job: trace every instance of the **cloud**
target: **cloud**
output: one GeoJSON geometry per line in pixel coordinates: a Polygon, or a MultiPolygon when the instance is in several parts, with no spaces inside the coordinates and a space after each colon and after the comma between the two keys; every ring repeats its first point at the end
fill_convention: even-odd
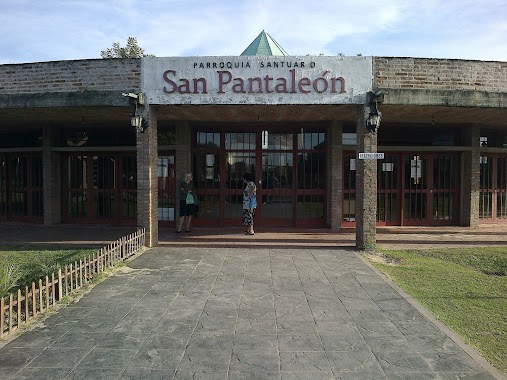
{"type": "Polygon", "coordinates": [[[131,0],[48,0],[41,2],[19,0],[3,4],[0,16],[0,63],[71,59],[99,58],[101,51],[110,47],[114,41],[124,45],[129,36],[137,37],[139,44],[146,52],[161,56],[239,55],[262,30],[266,30],[290,55],[322,54],[374,55],[501,60],[507,60],[505,36],[507,28],[504,16],[507,12],[507,2],[503,0],[484,0],[479,4],[470,0],[428,0],[424,1],[388,0],[377,2],[366,0],[347,1],[259,0],[219,0],[211,2],[202,0],[146,0],[142,2],[131,0]]]}

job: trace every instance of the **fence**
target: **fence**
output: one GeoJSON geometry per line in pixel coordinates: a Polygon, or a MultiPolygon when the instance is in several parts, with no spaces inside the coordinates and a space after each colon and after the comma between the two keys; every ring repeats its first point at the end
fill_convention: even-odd
{"type": "Polygon", "coordinates": [[[65,296],[89,283],[98,274],[120,262],[125,260],[139,252],[145,246],[145,229],[141,229],[116,241],[100,250],[94,255],[59,269],[58,272],[32,283],[31,287],[20,288],[16,293],[0,299],[0,338],[8,335],[15,331],[21,326],[54,306],[65,296]]]}

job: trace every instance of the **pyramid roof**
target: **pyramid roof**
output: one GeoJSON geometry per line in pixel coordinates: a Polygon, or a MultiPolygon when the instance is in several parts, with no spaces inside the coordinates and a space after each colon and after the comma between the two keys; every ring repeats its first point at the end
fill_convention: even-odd
{"type": "Polygon", "coordinates": [[[263,30],[245,50],[241,54],[241,56],[288,56],[288,54],[268,33],[263,30]]]}

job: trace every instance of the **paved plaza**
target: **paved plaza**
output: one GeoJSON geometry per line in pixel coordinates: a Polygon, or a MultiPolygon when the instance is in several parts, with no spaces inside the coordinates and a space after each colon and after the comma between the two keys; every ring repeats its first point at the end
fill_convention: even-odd
{"type": "Polygon", "coordinates": [[[25,333],[0,349],[0,379],[221,379],[298,379],[317,380],[324,379],[391,380],[440,379],[487,380],[495,379],[477,361],[427,318],[351,249],[305,248],[258,248],[243,244],[233,248],[181,247],[160,247],[149,250],[93,289],[80,300],[46,319],[41,327],[25,333]]]}

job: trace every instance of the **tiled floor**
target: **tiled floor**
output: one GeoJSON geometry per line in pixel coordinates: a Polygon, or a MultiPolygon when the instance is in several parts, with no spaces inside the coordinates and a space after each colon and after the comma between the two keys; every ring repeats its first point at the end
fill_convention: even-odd
{"type": "Polygon", "coordinates": [[[350,250],[321,248],[249,248],[247,243],[234,248],[178,247],[160,247],[151,250],[131,262],[118,273],[97,286],[81,300],[47,319],[44,327],[26,333],[0,349],[0,379],[284,379],[375,379],[463,379],[474,380],[494,378],[350,250]]]}

